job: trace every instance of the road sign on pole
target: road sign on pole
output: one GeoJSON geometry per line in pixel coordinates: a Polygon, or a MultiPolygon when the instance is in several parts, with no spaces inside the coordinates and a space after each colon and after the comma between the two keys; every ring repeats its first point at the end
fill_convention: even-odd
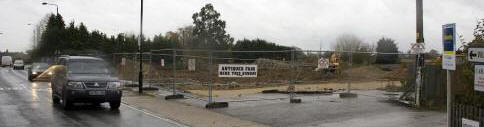
{"type": "Polygon", "coordinates": [[[456,68],[455,44],[456,42],[456,27],[455,23],[451,23],[453,24],[447,24],[442,26],[443,53],[442,58],[442,68],[447,70],[447,111],[448,127],[450,127],[451,115],[451,105],[452,101],[451,86],[451,70],[455,70],[456,68]]]}
{"type": "Polygon", "coordinates": [[[456,61],[455,52],[456,34],[456,32],[455,23],[451,24],[447,24],[442,26],[443,33],[442,37],[443,43],[443,48],[442,65],[443,69],[450,70],[455,70],[456,66],[455,61],[456,61]]]}
{"type": "Polygon", "coordinates": [[[425,43],[413,43],[411,47],[411,50],[414,52],[412,53],[418,54],[426,52],[425,51],[425,43]]]}

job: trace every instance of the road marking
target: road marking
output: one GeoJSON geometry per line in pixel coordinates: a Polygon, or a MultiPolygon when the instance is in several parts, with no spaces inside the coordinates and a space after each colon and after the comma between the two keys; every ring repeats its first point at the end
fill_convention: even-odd
{"type": "Polygon", "coordinates": [[[189,127],[189,126],[181,124],[173,120],[165,118],[159,117],[161,116],[155,115],[156,114],[149,112],[151,111],[147,111],[143,109],[139,109],[130,105],[123,101],[122,104],[127,107],[134,110],[138,111],[153,117],[157,118],[161,120],[163,120],[172,124],[176,125],[180,127],[189,127]]]}

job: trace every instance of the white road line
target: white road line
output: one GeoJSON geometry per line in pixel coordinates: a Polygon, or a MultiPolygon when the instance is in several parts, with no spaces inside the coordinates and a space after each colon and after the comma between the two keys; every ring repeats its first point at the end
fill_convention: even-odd
{"type": "Polygon", "coordinates": [[[131,106],[130,105],[123,101],[122,104],[127,107],[134,110],[141,112],[148,115],[159,119],[162,120],[166,121],[172,124],[176,125],[180,127],[189,127],[191,126],[184,125],[177,122],[173,120],[165,118],[159,117],[161,116],[155,115],[156,114],[150,112],[143,109],[139,109],[135,107],[131,106]]]}

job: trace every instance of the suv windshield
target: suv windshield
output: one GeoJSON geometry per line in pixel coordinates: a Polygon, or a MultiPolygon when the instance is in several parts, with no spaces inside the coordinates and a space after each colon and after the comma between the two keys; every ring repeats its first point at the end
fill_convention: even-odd
{"type": "Polygon", "coordinates": [[[23,61],[19,60],[17,60],[13,63],[18,64],[23,64],[23,61]]]}
{"type": "Polygon", "coordinates": [[[69,73],[76,74],[109,74],[110,72],[108,68],[106,63],[104,61],[98,60],[80,59],[76,59],[72,60],[72,59],[68,62],[67,66],[69,73]]]}
{"type": "Polygon", "coordinates": [[[48,64],[46,63],[35,63],[32,65],[34,69],[44,70],[48,68],[48,64]]]}

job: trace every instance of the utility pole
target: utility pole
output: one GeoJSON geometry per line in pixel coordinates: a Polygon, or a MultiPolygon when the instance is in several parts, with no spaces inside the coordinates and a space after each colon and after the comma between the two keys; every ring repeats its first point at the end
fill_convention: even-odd
{"type": "Polygon", "coordinates": [[[143,21],[143,0],[141,0],[141,5],[140,22],[140,33],[138,41],[138,45],[139,61],[139,77],[138,81],[139,87],[139,92],[140,94],[143,93],[143,68],[142,63],[143,65],[142,61],[143,60],[142,49],[142,44],[143,38],[142,40],[143,34],[142,35],[143,21]]]}
{"type": "MultiPolygon", "coordinates": [[[[416,96],[415,100],[415,104],[417,108],[420,107],[421,94],[421,90],[423,83],[422,69],[424,65],[425,61],[424,60],[424,55],[422,52],[418,52],[416,55],[416,93],[415,91],[416,96]]],[[[416,12],[417,18],[416,16],[417,22],[416,20],[417,25],[416,38],[416,43],[422,45],[424,45],[423,23],[423,0],[416,0],[416,12]]]]}

